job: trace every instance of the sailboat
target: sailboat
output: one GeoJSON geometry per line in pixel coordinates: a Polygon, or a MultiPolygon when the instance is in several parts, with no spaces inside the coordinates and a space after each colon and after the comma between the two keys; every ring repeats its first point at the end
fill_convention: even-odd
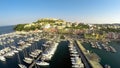
{"type": "Polygon", "coordinates": [[[18,64],[20,68],[28,68],[26,66],[22,64],[18,64]]]}
{"type": "Polygon", "coordinates": [[[26,48],[23,53],[25,57],[24,57],[23,61],[28,64],[31,64],[33,60],[33,59],[28,57],[26,50],[26,48]]]}
{"type": "Polygon", "coordinates": [[[21,64],[21,59],[20,61],[19,53],[18,55],[17,53],[19,62],[18,66],[21,68],[27,68],[25,65],[21,64]]]}
{"type": "Polygon", "coordinates": [[[33,60],[32,58],[26,57],[25,57],[23,61],[29,64],[31,64],[33,60]]]}

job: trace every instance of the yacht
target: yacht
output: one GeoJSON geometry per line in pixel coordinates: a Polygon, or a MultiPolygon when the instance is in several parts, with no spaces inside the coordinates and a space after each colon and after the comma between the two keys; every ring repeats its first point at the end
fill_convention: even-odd
{"type": "Polygon", "coordinates": [[[112,52],[117,52],[116,49],[111,46],[109,46],[112,52]]]}
{"type": "Polygon", "coordinates": [[[47,62],[41,61],[37,61],[36,64],[42,66],[49,66],[49,63],[47,62]]]}
{"type": "Polygon", "coordinates": [[[77,54],[70,54],[70,56],[80,56],[77,54]]]}
{"type": "Polygon", "coordinates": [[[12,52],[17,53],[20,51],[15,50],[12,52]]]}
{"type": "Polygon", "coordinates": [[[12,51],[11,51],[5,54],[6,59],[7,58],[9,58],[15,55],[16,54],[12,51]]]}
{"type": "Polygon", "coordinates": [[[25,44],[25,42],[21,40],[20,39],[18,43],[16,44],[21,45],[25,44]]]}
{"type": "Polygon", "coordinates": [[[28,58],[26,57],[23,61],[29,64],[31,64],[33,60],[34,59],[28,58]]]}
{"type": "Polygon", "coordinates": [[[71,66],[73,67],[71,68],[80,68],[79,65],[75,64],[71,66]]]}
{"type": "Polygon", "coordinates": [[[96,46],[97,44],[98,49],[102,49],[98,42],[96,42],[96,46]]]}
{"type": "Polygon", "coordinates": [[[6,58],[4,56],[0,56],[0,60],[2,61],[6,61],[6,58]]]}
{"type": "Polygon", "coordinates": [[[42,60],[43,58],[48,61],[51,60],[52,56],[53,56],[57,48],[58,44],[59,43],[55,43],[55,44],[45,51],[45,53],[42,53],[42,60]]]}
{"type": "Polygon", "coordinates": [[[22,64],[18,64],[20,68],[28,68],[26,66],[22,64]]]}

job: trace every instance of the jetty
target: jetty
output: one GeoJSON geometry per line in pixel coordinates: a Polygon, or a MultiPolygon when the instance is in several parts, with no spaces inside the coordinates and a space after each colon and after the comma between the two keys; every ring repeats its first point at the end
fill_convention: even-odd
{"type": "Polygon", "coordinates": [[[34,68],[32,67],[36,64],[36,60],[37,61],[43,56],[40,54],[37,59],[33,61],[33,63],[27,68],[34,68]]]}
{"type": "MultiPolygon", "coordinates": [[[[93,55],[98,58],[96,59],[98,61],[92,60],[89,56],[90,56],[90,53],[87,52],[87,50],[82,45],[79,40],[75,40],[76,45],[82,52],[85,58],[86,58],[86,59],[83,59],[86,60],[87,63],[86,65],[88,65],[88,64],[91,65],[91,68],[103,68],[102,65],[99,63],[99,60],[100,58],[97,55],[93,55]],[[87,59],[87,60],[86,59],[87,59]]],[[[90,66],[89,66],[90,67],[90,66]]]]}

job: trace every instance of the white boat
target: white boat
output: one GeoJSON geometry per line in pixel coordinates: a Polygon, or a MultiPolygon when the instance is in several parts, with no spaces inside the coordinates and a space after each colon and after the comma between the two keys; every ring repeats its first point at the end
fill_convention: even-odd
{"type": "Polygon", "coordinates": [[[38,55],[29,54],[32,58],[36,58],[37,56],[38,55]]]}
{"type": "Polygon", "coordinates": [[[19,47],[20,48],[17,48],[18,51],[22,51],[23,49],[19,47]]]}
{"type": "Polygon", "coordinates": [[[19,64],[17,65],[21,68],[28,68],[26,66],[22,64],[19,64]]]}
{"type": "Polygon", "coordinates": [[[111,46],[109,46],[112,52],[117,52],[116,49],[111,46]]]}
{"type": "Polygon", "coordinates": [[[0,56],[0,60],[2,61],[6,61],[6,58],[4,56],[0,56]]]}
{"type": "Polygon", "coordinates": [[[21,45],[25,44],[25,42],[21,40],[20,39],[18,43],[16,44],[21,45]]]}
{"type": "Polygon", "coordinates": [[[27,68],[25,65],[21,64],[21,62],[19,54],[17,54],[19,63],[18,66],[21,68],[27,68]]]}
{"type": "Polygon", "coordinates": [[[16,47],[15,46],[11,46],[11,48],[16,49],[16,47]]]}
{"type": "Polygon", "coordinates": [[[70,51],[70,53],[77,54],[79,52],[72,50],[74,51],[70,51]]]}
{"type": "Polygon", "coordinates": [[[49,63],[47,62],[41,61],[37,61],[36,64],[42,66],[49,66],[49,63]]]}
{"type": "Polygon", "coordinates": [[[14,53],[18,53],[20,51],[14,50],[14,53]]]}
{"type": "Polygon", "coordinates": [[[72,68],[80,68],[80,66],[76,64],[72,65],[72,68]]]}
{"type": "Polygon", "coordinates": [[[26,57],[23,61],[29,64],[31,64],[33,60],[34,59],[28,58],[26,57]]]}
{"type": "Polygon", "coordinates": [[[72,53],[74,54],[70,54],[70,56],[79,56],[79,55],[75,53],[76,54],[72,53]]]}
{"type": "Polygon", "coordinates": [[[57,48],[58,44],[59,43],[55,43],[54,45],[49,48],[46,52],[47,53],[42,53],[42,59],[47,60],[47,61],[51,60],[51,59],[55,52],[57,48]]]}

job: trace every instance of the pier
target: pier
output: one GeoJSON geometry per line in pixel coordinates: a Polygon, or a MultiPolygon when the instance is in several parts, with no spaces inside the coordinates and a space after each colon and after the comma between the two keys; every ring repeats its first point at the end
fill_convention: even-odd
{"type": "Polygon", "coordinates": [[[36,61],[37,61],[42,57],[41,54],[37,57],[37,59],[33,61],[33,63],[27,68],[33,68],[34,64],[35,66],[36,61]]]}
{"type": "Polygon", "coordinates": [[[85,68],[92,68],[90,64],[86,58],[82,51],[79,47],[76,41],[72,41],[74,42],[74,46],[75,46],[83,62],[85,66],[85,68]]]}
{"type": "MultiPolygon", "coordinates": [[[[89,55],[90,57],[90,55],[86,50],[81,44],[80,41],[76,40],[75,41],[75,45],[77,48],[79,52],[79,54],[80,54],[83,61],[86,67],[87,68],[103,68],[99,62],[100,61],[95,61],[90,59],[88,56],[89,55]]],[[[99,57],[98,58],[99,60],[99,57]]]]}

